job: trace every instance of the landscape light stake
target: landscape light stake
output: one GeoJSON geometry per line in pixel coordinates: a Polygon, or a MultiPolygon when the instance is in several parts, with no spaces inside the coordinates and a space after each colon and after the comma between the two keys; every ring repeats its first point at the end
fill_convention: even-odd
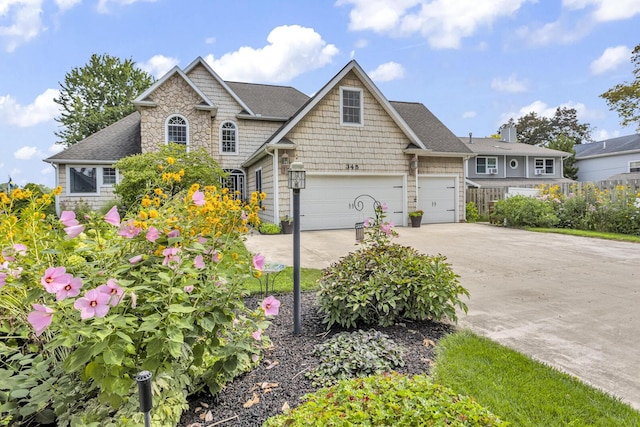
{"type": "Polygon", "coordinates": [[[300,189],[304,189],[306,185],[306,172],[301,162],[292,162],[288,174],[288,188],[293,190],[293,249],[293,297],[294,335],[299,335],[301,331],[301,306],[300,283],[300,189]]]}
{"type": "Polygon", "coordinates": [[[152,374],[148,371],[142,371],[137,375],[136,379],[138,386],[140,405],[140,409],[144,416],[144,423],[145,427],[150,427],[150,412],[152,408],[152,399],[151,382],[152,374]]]}

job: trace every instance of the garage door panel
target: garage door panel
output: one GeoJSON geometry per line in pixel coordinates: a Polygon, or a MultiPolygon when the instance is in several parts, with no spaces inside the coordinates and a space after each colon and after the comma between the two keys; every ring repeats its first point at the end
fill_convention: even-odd
{"type": "Polygon", "coordinates": [[[456,203],[456,196],[455,177],[419,177],[419,183],[418,196],[420,209],[424,210],[423,223],[447,223],[456,221],[455,211],[456,203]]]}
{"type": "Polygon", "coordinates": [[[355,223],[374,216],[373,198],[388,205],[387,218],[397,224],[402,224],[404,216],[404,192],[402,176],[355,176],[313,175],[307,177],[307,184],[305,189],[301,191],[301,230],[335,229],[353,228],[355,223]],[[362,210],[358,211],[354,205],[355,198],[362,195],[368,195],[372,197],[360,197],[362,210]]]}

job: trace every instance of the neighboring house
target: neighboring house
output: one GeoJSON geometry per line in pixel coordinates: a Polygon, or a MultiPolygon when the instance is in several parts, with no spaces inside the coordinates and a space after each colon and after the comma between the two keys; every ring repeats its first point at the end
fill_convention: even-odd
{"type": "Polygon", "coordinates": [[[579,168],[578,175],[578,180],[584,182],[594,182],[612,179],[638,179],[640,176],[640,134],[634,134],[586,144],[579,144],[574,146],[576,153],[576,164],[579,168]]]}
{"type": "Polygon", "coordinates": [[[566,152],[522,143],[515,142],[515,128],[504,128],[500,139],[490,138],[461,137],[460,140],[476,155],[466,162],[467,185],[471,187],[530,187],[541,184],[554,184],[566,182],[571,182],[571,180],[563,177],[563,160],[572,154],[566,152]]]}
{"type": "Polygon", "coordinates": [[[302,230],[349,228],[373,213],[372,198],[388,204],[387,219],[398,225],[407,225],[409,212],[416,209],[425,210],[424,223],[464,221],[464,162],[474,154],[422,104],[388,101],[356,61],[351,61],[310,98],[292,87],[223,81],[202,58],[198,58],[183,70],[176,66],[133,101],[138,111],[46,160],[57,168],[57,184],[63,187],[57,206],[69,208],[80,200],[96,208],[112,197],[112,185],[120,179],[113,163],[121,158],[135,153],[156,151],[160,145],[172,141],[194,149],[204,147],[230,175],[225,185],[247,197],[252,191],[264,191],[267,195],[261,217],[263,221],[275,222],[292,211],[290,191],[287,187],[287,169],[292,161],[302,162],[307,172],[306,188],[301,191],[301,226],[302,230]],[[357,211],[356,197],[363,196],[365,211],[357,211]]]}

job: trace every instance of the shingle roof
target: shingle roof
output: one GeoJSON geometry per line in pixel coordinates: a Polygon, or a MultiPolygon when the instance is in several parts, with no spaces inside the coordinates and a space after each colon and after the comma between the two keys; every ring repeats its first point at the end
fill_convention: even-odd
{"type": "Polygon", "coordinates": [[[493,138],[479,138],[473,137],[471,145],[468,142],[470,137],[460,137],[459,140],[464,143],[470,150],[476,154],[487,155],[500,155],[523,156],[539,155],[544,156],[565,156],[571,153],[523,143],[501,141],[501,140],[493,138]]]}
{"type": "Polygon", "coordinates": [[[548,178],[550,179],[527,178],[517,179],[519,178],[505,179],[495,178],[491,179],[487,178],[470,178],[466,180],[470,183],[479,185],[484,188],[489,187],[532,187],[545,184],[549,185],[565,183],[571,183],[576,181],[566,178],[548,178]]]}
{"type": "Polygon", "coordinates": [[[640,134],[635,134],[584,144],[579,144],[574,146],[576,153],[576,159],[614,155],[630,151],[640,151],[640,134]]]}
{"type": "Polygon", "coordinates": [[[276,117],[284,119],[290,118],[310,97],[292,87],[236,82],[226,82],[230,89],[234,91],[238,97],[242,99],[255,114],[267,117],[276,117]]]}
{"type": "Polygon", "coordinates": [[[84,161],[112,163],[122,158],[135,154],[141,153],[140,124],[141,121],[139,112],[135,112],[127,116],[101,130],[64,150],[44,160],[50,163],[80,163],[84,161]]]}
{"type": "Polygon", "coordinates": [[[427,148],[437,152],[464,153],[472,153],[446,126],[421,103],[391,101],[389,102],[407,124],[420,139],[427,148]]]}

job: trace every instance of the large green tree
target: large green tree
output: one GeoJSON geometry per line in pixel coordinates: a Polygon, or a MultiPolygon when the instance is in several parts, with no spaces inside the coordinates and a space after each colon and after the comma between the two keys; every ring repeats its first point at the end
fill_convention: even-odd
{"type": "Polygon", "coordinates": [[[621,126],[636,125],[636,132],[640,132],[640,44],[638,44],[632,52],[631,60],[634,65],[633,73],[635,80],[629,83],[626,82],[615,86],[599,96],[605,99],[610,109],[617,112],[621,119],[621,126]]]}
{"type": "Polygon", "coordinates": [[[56,142],[68,147],[124,117],[136,110],[131,101],[153,83],[153,77],[147,73],[135,67],[135,63],[132,59],[121,60],[106,54],[101,55],[93,54],[85,66],[73,69],[65,75],[64,83],[60,83],[60,96],[54,100],[61,108],[61,115],[55,119],[62,125],[62,129],[54,134],[60,139],[56,142]]]}
{"type": "Polygon", "coordinates": [[[575,158],[574,140],[562,134],[548,144],[548,148],[570,153],[572,154],[563,160],[563,173],[564,177],[574,180],[577,180],[578,174],[578,169],[575,158]]]}
{"type": "Polygon", "coordinates": [[[558,107],[555,112],[554,116],[550,118],[539,116],[536,112],[531,112],[521,117],[516,121],[512,118],[503,126],[512,125],[516,125],[517,139],[518,142],[545,147],[562,135],[573,140],[575,144],[580,144],[591,141],[591,125],[587,123],[581,123],[578,121],[576,108],[558,107]]]}

